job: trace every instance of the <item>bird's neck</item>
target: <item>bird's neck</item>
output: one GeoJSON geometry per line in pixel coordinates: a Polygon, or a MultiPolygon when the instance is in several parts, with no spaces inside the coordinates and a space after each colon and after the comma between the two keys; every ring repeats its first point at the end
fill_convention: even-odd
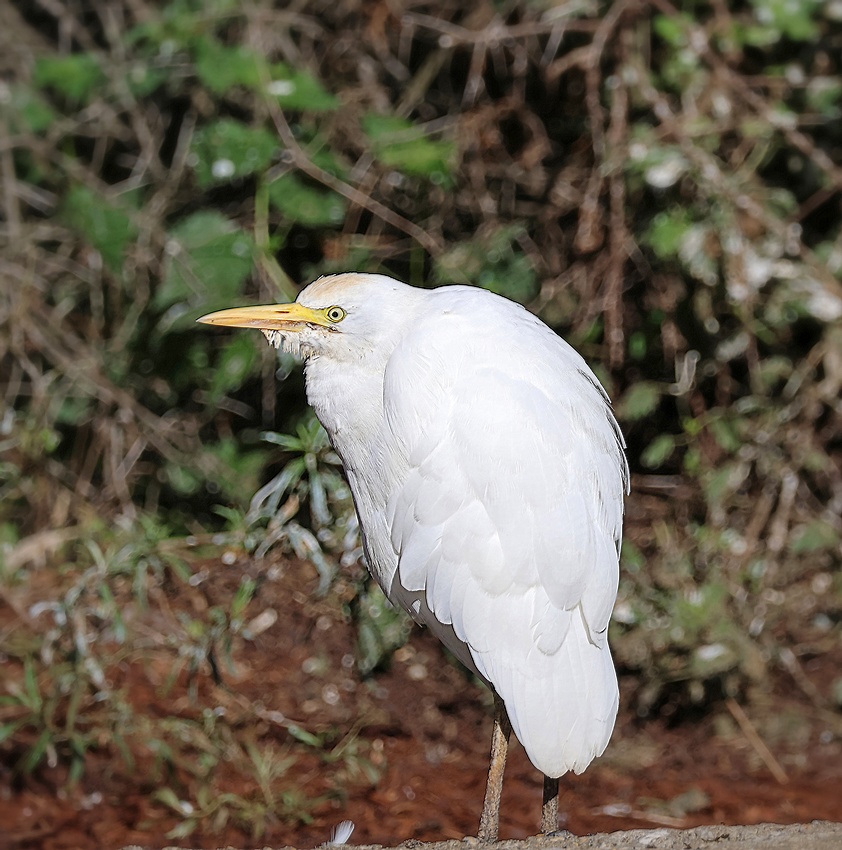
{"type": "Polygon", "coordinates": [[[334,363],[320,358],[309,361],[305,368],[307,397],[317,416],[331,437],[331,441],[342,462],[359,516],[366,517],[366,525],[363,529],[363,544],[369,569],[388,595],[397,564],[394,552],[388,544],[390,538],[386,522],[386,509],[399,472],[386,454],[390,451],[391,441],[383,436],[386,430],[383,403],[383,365],[376,368],[359,367],[350,372],[346,363],[334,363]]]}
{"type": "Polygon", "coordinates": [[[307,399],[322,424],[331,436],[332,442],[350,477],[365,471],[370,464],[384,423],[383,396],[383,367],[363,361],[355,364],[351,370],[348,363],[334,361],[324,356],[307,361],[305,368],[307,399]]]}

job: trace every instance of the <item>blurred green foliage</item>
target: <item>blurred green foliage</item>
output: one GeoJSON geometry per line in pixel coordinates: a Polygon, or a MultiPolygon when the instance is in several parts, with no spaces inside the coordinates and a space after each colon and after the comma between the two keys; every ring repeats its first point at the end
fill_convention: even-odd
{"type": "MultiPolygon", "coordinates": [[[[164,784],[158,801],[185,818],[180,835],[238,818],[262,832],[271,811],[306,818],[307,802],[272,790],[289,768],[290,753],[232,745],[219,717],[149,730],[103,678],[104,657],[137,638],[123,607],[154,605],[155,588],[192,579],[184,538],[217,533],[225,544],[261,559],[274,545],[317,564],[323,593],[341,570],[358,570],[361,554],[351,499],[325,435],[304,408],[299,377],[282,382],[294,365],[269,351],[257,333],[223,334],[193,325],[200,314],[248,300],[286,299],[316,274],[341,270],[386,271],[416,284],[473,283],[524,303],[565,334],[598,367],[626,432],[634,477],[613,641],[621,670],[635,679],[633,703],[643,715],[770,689],[770,670],[790,675],[795,654],[819,655],[838,640],[842,615],[842,410],[842,215],[841,25],[837,3],[635,5],[612,19],[608,9],[529,0],[484,6],[469,26],[456,2],[429,3],[379,24],[348,2],[292,13],[271,2],[172,0],[160,4],[107,4],[88,11],[15,8],[18,42],[39,45],[0,81],[3,183],[0,354],[5,405],[0,413],[0,582],[21,604],[54,619],[46,634],[16,627],[2,631],[0,651],[17,669],[0,698],[0,747],[27,733],[17,769],[25,773],[64,758],[76,780],[101,728],[130,759],[127,731],[154,740],[162,764],[191,763],[178,741],[193,741],[200,787],[191,801],[164,784]],[[239,747],[260,792],[247,800],[214,794],[210,774],[229,746],[239,747]]],[[[171,668],[195,679],[240,633],[255,587],[245,582],[230,602],[183,621],[171,668]]],[[[346,602],[359,624],[358,664],[365,674],[382,666],[409,630],[357,571],[346,602]]]]}
{"type": "Polygon", "coordinates": [[[417,127],[409,120],[396,116],[370,114],[363,119],[363,128],[369,138],[374,156],[385,165],[394,167],[408,174],[427,177],[438,183],[448,182],[456,152],[455,144],[450,141],[433,141],[425,136],[423,128],[417,127]]]}

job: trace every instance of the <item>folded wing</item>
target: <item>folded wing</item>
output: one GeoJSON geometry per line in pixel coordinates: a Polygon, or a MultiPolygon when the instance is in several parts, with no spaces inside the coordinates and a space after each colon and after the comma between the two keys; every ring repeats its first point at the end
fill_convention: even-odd
{"type": "MultiPolygon", "coordinates": [[[[461,658],[493,685],[505,702],[516,733],[534,764],[549,776],[582,769],[606,747],[617,710],[617,683],[605,636],[618,584],[618,553],[627,470],[621,439],[605,395],[578,354],[526,312],[504,302],[505,319],[517,325],[506,339],[489,338],[475,309],[467,322],[456,309],[438,316],[398,346],[388,365],[384,385],[384,409],[389,441],[401,459],[399,475],[386,505],[386,521],[398,566],[387,593],[432,629],[461,658]]],[[[499,315],[488,326],[500,328],[499,315]]]]}

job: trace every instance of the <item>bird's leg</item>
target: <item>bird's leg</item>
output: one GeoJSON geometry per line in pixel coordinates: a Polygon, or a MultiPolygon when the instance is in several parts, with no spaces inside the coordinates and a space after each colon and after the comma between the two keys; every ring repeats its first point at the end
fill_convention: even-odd
{"type": "Polygon", "coordinates": [[[511,725],[502,699],[494,692],[494,718],[490,761],[486,792],[479,826],[478,841],[485,843],[497,842],[499,829],[499,814],[503,785],[503,778],[511,729],[511,725]]]}
{"type": "Polygon", "coordinates": [[[546,835],[558,831],[558,810],[559,778],[550,777],[545,775],[543,788],[542,823],[541,832],[546,835]]]}

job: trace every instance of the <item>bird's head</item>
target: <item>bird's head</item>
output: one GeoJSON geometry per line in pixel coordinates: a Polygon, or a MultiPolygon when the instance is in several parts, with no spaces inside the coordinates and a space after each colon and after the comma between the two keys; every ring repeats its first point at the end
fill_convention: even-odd
{"type": "Polygon", "coordinates": [[[198,319],[202,323],[224,326],[254,328],[261,330],[271,345],[306,358],[326,356],[342,360],[358,360],[373,351],[383,351],[387,356],[402,337],[404,327],[416,314],[416,306],[424,292],[382,275],[347,273],[321,277],[304,289],[294,303],[238,307],[209,314],[198,319]]]}

